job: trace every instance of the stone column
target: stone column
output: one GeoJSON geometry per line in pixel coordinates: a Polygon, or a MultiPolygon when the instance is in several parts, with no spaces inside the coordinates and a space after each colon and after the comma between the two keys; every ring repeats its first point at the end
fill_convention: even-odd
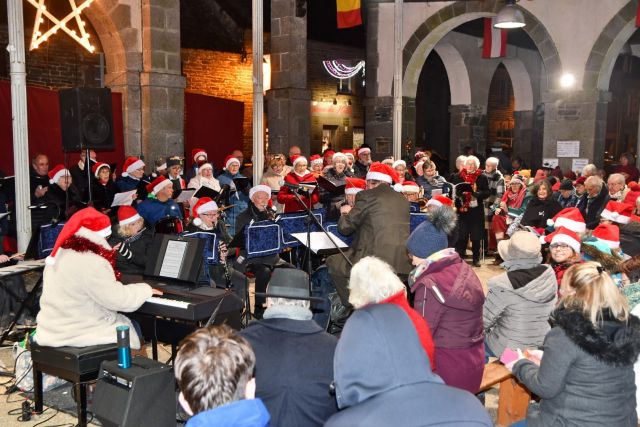
{"type": "Polygon", "coordinates": [[[148,166],[159,156],[184,155],[184,95],[185,79],[181,74],[180,47],[180,0],[142,0],[142,52],[143,66],[140,75],[141,129],[141,147],[148,166]]]}
{"type": "Polygon", "coordinates": [[[524,159],[533,159],[534,152],[533,137],[533,123],[534,111],[514,111],[514,119],[515,123],[514,134],[514,139],[512,149],[512,155],[519,156],[524,159]]]}
{"type": "Polygon", "coordinates": [[[450,170],[455,170],[455,159],[462,153],[462,149],[466,146],[471,146],[479,153],[484,153],[486,146],[486,106],[474,105],[452,105],[449,107],[450,117],[450,155],[449,162],[450,170]]]}
{"type": "MultiPolygon", "coordinates": [[[[557,158],[557,140],[575,140],[580,141],[580,147],[579,158],[586,158],[599,167],[603,166],[605,143],[607,105],[611,97],[610,92],[594,90],[590,91],[559,91],[547,92],[543,94],[543,100],[545,107],[543,158],[557,158]]],[[[571,168],[572,162],[570,158],[559,158],[559,165],[564,170],[571,168]]]]}
{"type": "Polygon", "coordinates": [[[306,44],[307,32],[306,9],[303,16],[302,10],[296,8],[296,0],[271,0],[271,36],[270,40],[271,62],[271,89],[266,93],[269,136],[269,151],[273,153],[287,153],[290,146],[299,145],[303,153],[309,154],[310,142],[310,114],[311,92],[307,87],[307,48],[306,44]]]}

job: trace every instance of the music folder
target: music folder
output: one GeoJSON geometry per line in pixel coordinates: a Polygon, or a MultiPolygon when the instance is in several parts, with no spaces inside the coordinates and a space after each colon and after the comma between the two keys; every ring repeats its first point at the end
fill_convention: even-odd
{"type": "MultiPolygon", "coordinates": [[[[325,234],[322,230],[318,232],[313,232],[309,233],[310,241],[310,248],[312,252],[318,255],[325,255],[337,253],[336,244],[340,249],[348,248],[348,245],[333,233],[329,232],[325,234]],[[331,241],[327,235],[331,236],[331,241]]],[[[290,235],[307,247],[307,235],[306,231],[301,233],[293,233],[290,235]]]]}
{"type": "Polygon", "coordinates": [[[205,186],[201,186],[193,195],[193,197],[197,198],[208,197],[212,199],[212,200],[216,200],[220,193],[217,191],[205,186]]]}
{"type": "Polygon", "coordinates": [[[197,280],[199,271],[202,266],[205,240],[200,238],[184,237],[167,234],[156,234],[153,245],[151,247],[145,271],[145,277],[160,281],[164,280],[168,280],[172,283],[182,283],[186,285],[194,285],[197,280]]]}
{"type": "Polygon", "coordinates": [[[233,183],[235,184],[236,190],[236,191],[241,192],[248,192],[250,186],[250,182],[248,178],[244,177],[236,177],[238,178],[233,178],[233,183]]]}
{"type": "Polygon", "coordinates": [[[321,188],[330,193],[336,195],[343,195],[345,192],[345,188],[346,184],[343,182],[337,185],[333,182],[321,176],[318,175],[317,182],[321,188]]]}

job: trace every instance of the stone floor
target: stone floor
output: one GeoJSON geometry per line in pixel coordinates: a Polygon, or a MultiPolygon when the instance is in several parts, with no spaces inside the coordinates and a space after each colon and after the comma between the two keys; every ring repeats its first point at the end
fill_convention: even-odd
{"type": "MultiPolygon", "coordinates": [[[[76,423],[76,419],[75,415],[60,411],[53,407],[47,408],[41,415],[34,415],[30,421],[26,422],[20,421],[21,407],[26,398],[19,393],[6,394],[7,386],[12,384],[12,379],[0,376],[0,426],[6,427],[21,426],[27,427],[42,426],[55,426],[59,427],[68,426],[73,427],[76,423]]],[[[485,287],[488,279],[500,273],[502,269],[492,265],[492,259],[487,259],[482,262],[482,267],[475,269],[485,287]]],[[[14,363],[10,347],[2,347],[0,350],[0,371],[12,371],[14,363]]],[[[494,420],[497,412],[497,390],[493,389],[486,393],[485,405],[494,420]]],[[[168,359],[170,351],[168,348],[164,348],[159,351],[159,358],[163,361],[168,359]]],[[[97,420],[93,420],[90,425],[100,425],[97,420]]]]}

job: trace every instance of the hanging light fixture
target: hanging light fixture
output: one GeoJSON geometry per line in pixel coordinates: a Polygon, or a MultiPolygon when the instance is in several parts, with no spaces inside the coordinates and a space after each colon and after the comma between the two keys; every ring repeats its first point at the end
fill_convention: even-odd
{"type": "Polygon", "coordinates": [[[506,4],[499,12],[496,17],[494,27],[496,28],[507,29],[520,28],[526,26],[523,13],[515,6],[516,0],[505,0],[506,4]]]}

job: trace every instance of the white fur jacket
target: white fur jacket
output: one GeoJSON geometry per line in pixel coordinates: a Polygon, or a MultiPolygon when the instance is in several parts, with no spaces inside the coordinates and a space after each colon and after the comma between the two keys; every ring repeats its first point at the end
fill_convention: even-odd
{"type": "MultiPolygon", "coordinates": [[[[116,326],[129,325],[131,347],[137,350],[140,346],[140,341],[129,319],[117,311],[130,312],[137,310],[152,294],[151,287],[143,283],[124,285],[116,280],[113,269],[107,260],[91,252],[78,252],[68,249],[58,249],[54,265],[46,265],[44,272],[43,293],[40,301],[41,309],[37,317],[37,327],[36,340],[40,345],[57,347],[64,346],[80,347],[112,343],[116,343],[116,326]]],[[[80,229],[76,234],[106,248],[111,248],[103,237],[84,229],[80,229]]]]}

